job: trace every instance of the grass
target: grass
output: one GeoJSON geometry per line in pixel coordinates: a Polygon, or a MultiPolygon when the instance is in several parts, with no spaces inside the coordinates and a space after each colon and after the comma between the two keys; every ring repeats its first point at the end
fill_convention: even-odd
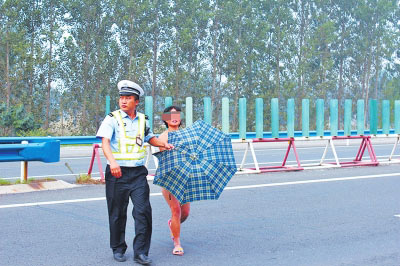
{"type": "Polygon", "coordinates": [[[102,180],[96,180],[91,178],[91,175],[85,174],[80,174],[76,179],[76,183],[79,184],[104,184],[100,181],[102,180]]]}
{"type": "Polygon", "coordinates": [[[36,180],[33,178],[28,178],[28,179],[27,181],[23,180],[24,181],[18,180],[17,180],[13,183],[16,184],[28,184],[33,182],[36,180]]]}
{"type": "MultiPolygon", "coordinates": [[[[26,184],[44,182],[53,181],[57,181],[56,179],[52,178],[46,178],[38,179],[30,178],[26,181],[17,180],[13,181],[6,180],[0,178],[0,186],[14,185],[17,184],[26,184]]],[[[79,184],[104,184],[100,181],[102,180],[93,179],[92,180],[91,175],[83,174],[79,174],[76,178],[76,183],[79,184]]]]}
{"type": "Polygon", "coordinates": [[[52,181],[56,181],[58,180],[54,178],[50,178],[49,177],[45,178],[39,179],[36,180],[32,178],[33,179],[29,182],[45,182],[52,181]]]}
{"type": "Polygon", "coordinates": [[[0,179],[0,186],[9,185],[13,184],[10,182],[10,181],[2,179],[0,179]]]}
{"type": "Polygon", "coordinates": [[[19,184],[24,184],[37,183],[41,182],[56,181],[56,179],[52,178],[47,178],[37,179],[37,180],[33,178],[28,178],[28,180],[26,181],[22,181],[18,179],[19,180],[11,181],[3,179],[0,178],[0,186],[12,185],[19,184]]]}

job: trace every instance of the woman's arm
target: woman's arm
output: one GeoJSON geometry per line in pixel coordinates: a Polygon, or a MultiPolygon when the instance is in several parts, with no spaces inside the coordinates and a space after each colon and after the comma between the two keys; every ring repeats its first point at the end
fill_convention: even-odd
{"type": "MultiPolygon", "coordinates": [[[[161,134],[160,135],[158,138],[160,140],[164,142],[168,142],[168,132],[167,130],[165,131],[161,134]]],[[[165,149],[164,147],[160,147],[159,149],[160,151],[164,151],[165,149]]]]}
{"type": "MultiPolygon", "coordinates": [[[[165,140],[165,137],[162,137],[162,133],[159,137],[154,137],[149,140],[149,144],[152,144],[150,145],[160,147],[160,151],[163,150],[169,150],[174,148],[174,146],[168,143],[168,133],[165,140]]],[[[165,133],[164,131],[163,135],[165,133]]]]}

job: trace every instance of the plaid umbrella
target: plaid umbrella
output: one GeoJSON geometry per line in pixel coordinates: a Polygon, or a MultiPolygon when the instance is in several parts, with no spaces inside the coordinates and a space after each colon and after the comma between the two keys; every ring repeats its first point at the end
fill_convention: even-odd
{"type": "Polygon", "coordinates": [[[179,201],[182,204],[199,200],[218,199],[223,190],[237,169],[231,142],[229,135],[220,131],[203,121],[199,120],[191,126],[184,129],[168,133],[168,142],[174,145],[175,149],[154,154],[159,160],[159,165],[153,183],[164,188],[174,195],[179,201]]]}

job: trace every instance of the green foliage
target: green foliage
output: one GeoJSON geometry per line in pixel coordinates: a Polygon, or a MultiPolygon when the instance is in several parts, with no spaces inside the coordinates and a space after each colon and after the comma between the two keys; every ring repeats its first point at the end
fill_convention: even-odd
{"type": "Polygon", "coordinates": [[[7,128],[12,126],[13,124],[13,120],[12,113],[11,109],[7,109],[6,105],[5,103],[1,103],[0,106],[0,126],[4,128],[7,128]]]}
{"type": "Polygon", "coordinates": [[[21,131],[17,132],[17,136],[33,137],[40,136],[51,136],[52,134],[52,132],[51,131],[47,129],[47,130],[42,128],[38,128],[36,129],[35,129],[27,131],[21,131]]]}
{"type": "Polygon", "coordinates": [[[34,130],[37,126],[35,123],[34,118],[32,114],[27,112],[22,104],[18,105],[16,105],[13,109],[13,126],[17,134],[26,131],[34,130]]]}
{"type": "Polygon", "coordinates": [[[33,117],[32,113],[27,113],[23,104],[19,104],[11,107],[7,109],[6,104],[2,103],[0,106],[0,127],[2,127],[5,132],[9,131],[13,134],[24,135],[24,132],[30,131],[34,130],[38,128],[38,126],[33,117]]]}
{"type": "MultiPolygon", "coordinates": [[[[154,114],[159,116],[163,109],[165,96],[173,96],[174,104],[183,105],[186,96],[194,97],[194,119],[202,118],[202,97],[207,96],[212,98],[214,108],[213,117],[216,127],[220,122],[220,106],[222,96],[231,98],[232,130],[237,128],[237,102],[240,97],[247,97],[249,113],[248,122],[250,131],[254,126],[254,98],[263,97],[267,108],[272,97],[278,97],[283,104],[288,98],[330,99],[338,98],[341,107],[345,98],[362,99],[388,97],[399,100],[399,54],[400,34],[398,23],[400,8],[397,0],[341,0],[333,1],[279,0],[275,1],[247,0],[218,0],[136,1],[124,0],[18,1],[0,1],[0,94],[0,131],[2,135],[94,134],[104,116],[105,95],[111,95],[113,109],[118,108],[116,83],[122,79],[130,79],[140,84],[148,95],[154,96],[154,114]],[[384,82],[379,78],[385,73],[384,82]]],[[[269,124],[266,120],[266,131],[269,124]]]]}

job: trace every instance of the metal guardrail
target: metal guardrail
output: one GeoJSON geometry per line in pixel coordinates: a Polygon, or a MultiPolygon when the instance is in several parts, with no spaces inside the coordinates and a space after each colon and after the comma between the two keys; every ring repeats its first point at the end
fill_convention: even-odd
{"type": "Polygon", "coordinates": [[[46,139],[46,141],[39,142],[38,139],[32,140],[30,144],[25,137],[18,142],[14,139],[11,143],[5,144],[0,144],[0,162],[10,162],[21,161],[21,180],[27,181],[28,171],[28,161],[39,161],[47,163],[60,162],[60,140],[52,140],[46,139]],[[12,144],[14,143],[19,143],[21,144],[12,144]]]}
{"type": "Polygon", "coordinates": [[[48,141],[46,142],[38,143],[16,144],[6,144],[0,145],[0,162],[25,161],[41,161],[47,163],[58,162],[60,159],[60,141],[48,141]]]}

